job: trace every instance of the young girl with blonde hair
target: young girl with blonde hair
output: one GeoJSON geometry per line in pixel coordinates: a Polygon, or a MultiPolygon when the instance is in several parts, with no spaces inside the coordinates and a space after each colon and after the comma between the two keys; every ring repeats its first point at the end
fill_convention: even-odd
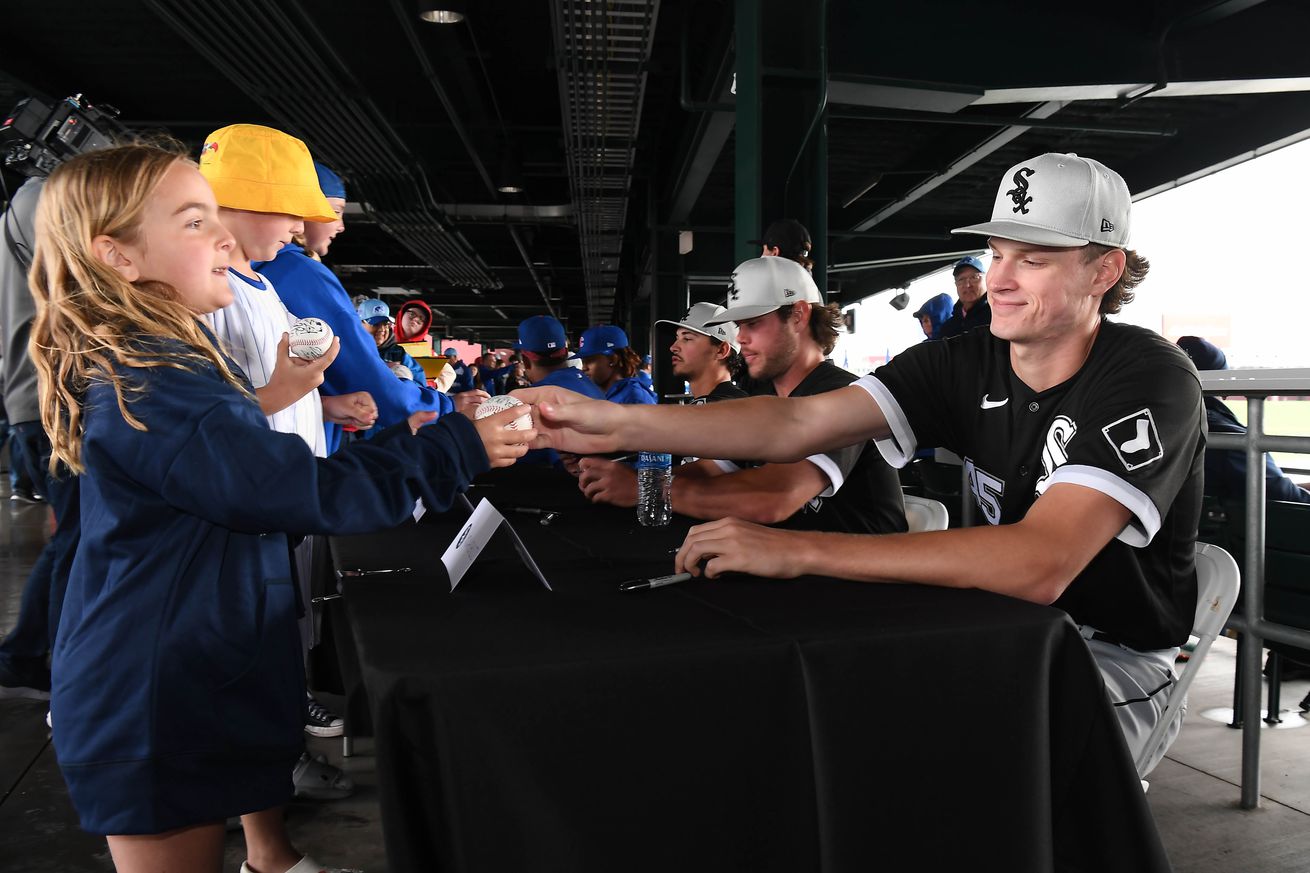
{"type": "MultiPolygon", "coordinates": [[[[75,807],[86,830],[105,835],[119,873],[161,869],[218,872],[226,817],[277,809],[291,796],[291,769],[302,748],[303,679],[286,534],[363,532],[401,524],[421,497],[430,509],[443,510],[473,474],[515,461],[533,434],[506,431],[513,409],[475,423],[454,415],[414,433],[405,423],[345,452],[317,460],[300,437],[271,431],[247,380],[199,318],[232,300],[226,275],[233,238],[220,223],[213,193],[192,162],[167,149],[136,144],[78,156],[52,172],[38,208],[36,254],[29,280],[39,308],[29,347],[39,373],[42,422],[51,439],[53,459],[82,475],[82,538],[75,558],[53,657],[51,706],[55,748],[75,807]]],[[[244,870],[279,873],[286,867],[270,868],[252,857],[244,870]]],[[[290,869],[320,869],[306,857],[290,869]]]]}

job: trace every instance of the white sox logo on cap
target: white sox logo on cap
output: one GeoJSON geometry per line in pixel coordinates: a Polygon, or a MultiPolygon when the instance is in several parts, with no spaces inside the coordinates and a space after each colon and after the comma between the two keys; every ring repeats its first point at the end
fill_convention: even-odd
{"type": "Polygon", "coordinates": [[[1034,175],[1034,170],[1027,167],[1022,167],[1014,173],[1013,177],[1016,187],[1005,192],[1015,204],[1012,212],[1025,214],[1029,213],[1028,204],[1033,201],[1033,197],[1027,194],[1029,186],[1026,176],[1030,177],[1034,175]]]}

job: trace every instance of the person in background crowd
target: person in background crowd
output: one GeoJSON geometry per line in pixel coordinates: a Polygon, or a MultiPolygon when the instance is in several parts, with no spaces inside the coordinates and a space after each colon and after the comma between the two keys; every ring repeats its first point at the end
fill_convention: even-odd
{"type": "Polygon", "coordinates": [[[636,375],[637,377],[646,388],[653,390],[653,379],[651,371],[652,361],[652,356],[649,354],[643,356],[640,368],[636,375]]]}
{"type": "Polygon", "coordinates": [[[790,259],[804,267],[809,272],[813,272],[814,262],[810,257],[813,247],[809,233],[803,224],[793,219],[781,219],[770,224],[761,239],[747,241],[753,245],[762,245],[761,257],[773,256],[790,259]]]}
{"type": "Polygon", "coordinates": [[[0,695],[47,699],[51,681],[48,659],[53,649],[70,568],[79,535],[79,488],[77,478],[62,469],[55,475],[49,469],[50,443],[41,422],[36,367],[29,351],[29,338],[37,307],[28,286],[28,270],[36,247],[35,214],[46,178],[34,176],[17,189],[0,221],[3,242],[0,246],[0,325],[3,329],[3,348],[8,351],[0,362],[4,409],[10,425],[10,465],[19,474],[10,500],[35,503],[47,497],[56,522],[54,534],[41,551],[24,585],[17,621],[0,642],[0,695]]]}
{"type": "Polygon", "coordinates": [[[934,340],[942,338],[942,326],[952,317],[952,303],[948,294],[942,293],[927,300],[913,315],[919,322],[924,335],[927,340],[934,340]]]}
{"type": "Polygon", "coordinates": [[[605,399],[618,403],[654,404],[658,401],[653,391],[635,377],[640,367],[640,359],[630,347],[626,333],[620,327],[613,325],[600,325],[588,329],[583,334],[574,358],[580,359],[586,373],[605,393],[605,399]]]}
{"type": "Polygon", "coordinates": [[[454,379],[448,391],[452,395],[474,390],[473,375],[470,369],[460,358],[457,350],[453,347],[449,347],[444,350],[444,355],[448,362],[448,367],[454,374],[454,379]]]}
{"type": "Polygon", "coordinates": [[[358,308],[358,316],[366,331],[371,333],[376,346],[376,353],[383,362],[389,365],[401,365],[410,372],[410,380],[420,385],[426,385],[426,377],[422,368],[397,342],[395,335],[395,323],[389,314],[389,310],[385,302],[377,299],[365,299],[358,308]]]}
{"type": "MultiPolygon", "coordinates": [[[[1211,450],[1205,453],[1205,494],[1222,499],[1245,501],[1247,463],[1244,450],[1211,450]]],[[[1265,453],[1266,499],[1310,503],[1310,491],[1294,482],[1285,475],[1270,455],[1265,453]]],[[[1228,370],[1226,356],[1222,350],[1204,338],[1193,336],[1182,336],[1176,344],[1185,351],[1198,370],[1228,370]]],[[[1237,418],[1231,409],[1216,396],[1204,395],[1204,401],[1208,430],[1212,433],[1246,434],[1247,429],[1237,418]]]]}
{"type": "MultiPolygon", "coordinates": [[[[604,399],[604,392],[581,371],[568,366],[569,351],[565,330],[558,320],[548,315],[537,315],[520,322],[515,347],[521,356],[525,379],[529,385],[559,387],[592,399],[604,399]]],[[[522,463],[548,465],[558,467],[563,465],[560,455],[552,449],[532,449],[521,459],[522,463]]],[[[576,459],[570,459],[571,471],[576,475],[576,459]]]]}
{"type": "Polygon", "coordinates": [[[937,338],[944,339],[960,335],[977,327],[989,324],[992,316],[990,305],[988,301],[984,267],[979,257],[969,256],[958,260],[952,269],[958,299],[949,318],[941,327],[937,338]]]}
{"type": "Polygon", "coordinates": [[[424,342],[429,340],[429,333],[432,323],[432,314],[429,306],[421,300],[411,300],[403,303],[397,313],[394,328],[396,341],[400,343],[424,342]]]}

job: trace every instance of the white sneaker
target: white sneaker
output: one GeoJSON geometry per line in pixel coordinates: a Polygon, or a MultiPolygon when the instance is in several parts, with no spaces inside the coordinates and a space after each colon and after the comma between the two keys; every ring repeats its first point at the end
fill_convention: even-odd
{"type": "MultiPolygon", "coordinates": [[[[363,873],[363,871],[356,868],[344,868],[323,866],[306,855],[296,864],[284,873],[363,873]]],[[[240,868],[240,873],[254,873],[253,869],[249,867],[247,863],[243,862],[240,868]]]]}

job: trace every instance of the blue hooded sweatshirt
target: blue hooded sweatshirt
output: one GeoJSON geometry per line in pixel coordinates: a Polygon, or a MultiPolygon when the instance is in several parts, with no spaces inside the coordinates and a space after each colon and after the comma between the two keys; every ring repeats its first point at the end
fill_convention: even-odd
{"type": "MultiPolygon", "coordinates": [[[[272,261],[259,264],[257,269],[272,281],[284,305],[295,317],[315,317],[327,322],[342,344],[338,356],[327,370],[320,391],[329,396],[367,390],[378,406],[377,426],[384,428],[397,424],[415,412],[436,410],[440,417],[454,410],[451,399],[425,383],[398,379],[379,355],[375,341],[363,327],[347,292],[333,273],[323,264],[307,256],[300,245],[288,244],[272,261]]],[[[340,445],[341,426],[325,422],[328,453],[335,451],[340,445]]]]}
{"type": "Polygon", "coordinates": [[[932,334],[925,339],[936,340],[942,338],[941,333],[943,324],[951,318],[953,308],[953,304],[949,295],[944,292],[929,299],[912,315],[917,319],[924,315],[929,317],[932,327],[932,334]]]}

